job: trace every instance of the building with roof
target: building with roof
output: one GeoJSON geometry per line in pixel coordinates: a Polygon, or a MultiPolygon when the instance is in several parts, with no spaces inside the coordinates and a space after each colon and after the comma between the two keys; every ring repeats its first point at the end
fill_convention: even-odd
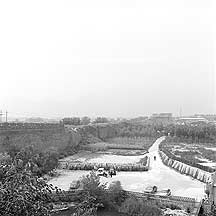
{"type": "Polygon", "coordinates": [[[172,114],[173,113],[154,113],[150,118],[151,121],[156,123],[167,124],[173,123],[173,119],[174,121],[172,114]]]}

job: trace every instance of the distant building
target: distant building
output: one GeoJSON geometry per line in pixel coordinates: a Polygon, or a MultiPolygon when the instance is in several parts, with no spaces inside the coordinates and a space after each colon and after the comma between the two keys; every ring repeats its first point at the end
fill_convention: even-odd
{"type": "Polygon", "coordinates": [[[148,117],[146,116],[141,116],[139,117],[133,118],[129,120],[128,121],[132,123],[142,123],[146,122],[147,119],[148,121],[148,117]]]}
{"type": "Polygon", "coordinates": [[[156,123],[167,124],[171,123],[173,122],[173,118],[172,113],[154,113],[150,118],[150,120],[156,123]]]}
{"type": "Polygon", "coordinates": [[[216,120],[216,115],[214,114],[196,114],[193,116],[198,117],[202,117],[206,119],[211,122],[215,122],[216,120]]]}
{"type": "Polygon", "coordinates": [[[64,125],[80,125],[80,121],[81,121],[79,117],[66,117],[68,118],[63,118],[62,121],[64,125]]]}
{"type": "Polygon", "coordinates": [[[181,117],[183,118],[179,118],[176,120],[177,124],[204,124],[208,123],[208,120],[206,118],[200,117],[181,117]]]}

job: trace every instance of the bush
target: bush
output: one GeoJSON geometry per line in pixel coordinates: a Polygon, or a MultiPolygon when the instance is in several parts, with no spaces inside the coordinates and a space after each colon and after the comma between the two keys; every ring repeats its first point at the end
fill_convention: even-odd
{"type": "Polygon", "coordinates": [[[127,198],[120,208],[120,212],[127,214],[129,216],[160,216],[162,215],[162,211],[161,210],[158,206],[151,203],[150,205],[148,202],[148,201],[140,199],[133,197],[127,198]]]}
{"type": "Polygon", "coordinates": [[[125,201],[126,197],[127,197],[125,192],[122,188],[120,181],[114,181],[109,185],[108,192],[108,207],[112,209],[118,209],[123,202],[125,201]]]}
{"type": "Polygon", "coordinates": [[[48,203],[51,199],[51,195],[53,188],[45,183],[45,182],[32,175],[31,170],[28,169],[28,167],[24,166],[22,160],[18,159],[10,163],[5,166],[0,166],[1,175],[0,184],[1,188],[0,193],[0,215],[11,216],[9,215],[24,216],[32,215],[45,216],[49,216],[48,203]]]}
{"type": "Polygon", "coordinates": [[[103,204],[106,199],[106,192],[105,187],[106,189],[106,184],[101,184],[100,181],[100,177],[96,175],[96,173],[92,171],[89,175],[85,176],[82,177],[81,182],[84,191],[89,193],[89,195],[95,198],[95,203],[103,204]]]}

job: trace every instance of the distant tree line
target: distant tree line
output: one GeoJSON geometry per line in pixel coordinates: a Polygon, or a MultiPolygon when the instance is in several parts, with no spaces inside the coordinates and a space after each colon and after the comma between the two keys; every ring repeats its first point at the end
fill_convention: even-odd
{"type": "Polygon", "coordinates": [[[172,137],[177,141],[182,142],[184,141],[193,143],[196,142],[207,142],[214,143],[216,140],[216,126],[211,124],[199,125],[181,125],[173,124],[165,125],[158,123],[145,123],[141,124],[141,123],[122,122],[115,125],[117,131],[120,136],[133,137],[156,137],[164,135],[168,135],[172,137]]]}
{"type": "Polygon", "coordinates": [[[127,137],[157,137],[161,136],[163,130],[163,126],[159,124],[158,125],[154,124],[141,124],[125,122],[122,122],[115,125],[117,132],[118,136],[127,137]]]}
{"type": "Polygon", "coordinates": [[[169,134],[171,136],[176,138],[176,141],[185,141],[193,143],[194,142],[209,142],[214,143],[216,140],[216,129],[215,125],[210,124],[193,126],[191,125],[172,125],[174,124],[164,127],[164,133],[165,135],[169,134]]]}
{"type": "Polygon", "coordinates": [[[117,132],[118,136],[127,137],[157,137],[165,135],[167,136],[167,135],[171,136],[175,140],[179,142],[189,142],[193,143],[198,142],[198,143],[207,142],[214,143],[216,140],[216,129],[215,125],[210,124],[202,125],[179,125],[175,124],[165,125],[158,123],[148,123],[150,122],[142,123],[133,123],[126,121],[125,122],[121,122],[113,125],[115,128],[117,132]]]}
{"type": "MultiPolygon", "coordinates": [[[[86,116],[81,118],[79,117],[63,118],[62,122],[64,123],[62,124],[69,125],[75,125],[73,126],[82,125],[88,125],[90,122],[91,124],[91,118],[90,118],[86,116]]],[[[110,121],[105,117],[97,117],[96,119],[92,121],[92,123],[107,123],[110,121]]]]}

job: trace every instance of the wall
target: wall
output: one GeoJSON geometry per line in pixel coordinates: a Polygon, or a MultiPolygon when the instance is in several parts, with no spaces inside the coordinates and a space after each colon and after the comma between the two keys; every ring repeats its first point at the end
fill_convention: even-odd
{"type": "Polygon", "coordinates": [[[114,125],[106,123],[102,123],[100,124],[93,124],[84,126],[80,126],[76,128],[77,132],[79,132],[83,138],[88,138],[86,137],[92,136],[96,138],[100,139],[100,141],[105,140],[103,139],[111,138],[117,136],[117,131],[114,125]]]}
{"type": "Polygon", "coordinates": [[[70,131],[60,130],[42,130],[36,131],[30,130],[24,130],[20,131],[7,131],[3,133],[3,131],[0,135],[0,151],[4,151],[7,146],[10,145],[14,145],[20,148],[28,146],[33,146],[40,151],[52,150],[61,151],[66,148],[73,148],[79,145],[79,144],[81,140],[81,136],[78,134],[70,131]]]}
{"type": "Polygon", "coordinates": [[[22,148],[30,145],[35,146],[38,150],[43,151],[50,150],[48,149],[56,150],[62,152],[65,148],[68,152],[75,147],[77,147],[81,144],[85,144],[97,142],[101,142],[104,139],[116,136],[116,129],[110,124],[99,124],[82,126],[75,128],[70,128],[66,129],[59,124],[9,124],[5,125],[0,125],[0,151],[4,151],[6,145],[15,145],[22,148]]]}
{"type": "Polygon", "coordinates": [[[74,126],[64,128],[62,124],[50,124],[26,123],[15,123],[11,124],[4,124],[0,125],[0,151],[3,151],[4,145],[14,144],[20,147],[24,147],[30,145],[36,146],[38,149],[43,151],[48,149],[61,150],[66,148],[69,152],[71,148],[76,147],[80,145],[85,145],[91,143],[101,142],[109,138],[117,137],[119,134],[119,125],[117,124],[103,123],[93,124],[82,126],[72,127],[74,126]]]}

